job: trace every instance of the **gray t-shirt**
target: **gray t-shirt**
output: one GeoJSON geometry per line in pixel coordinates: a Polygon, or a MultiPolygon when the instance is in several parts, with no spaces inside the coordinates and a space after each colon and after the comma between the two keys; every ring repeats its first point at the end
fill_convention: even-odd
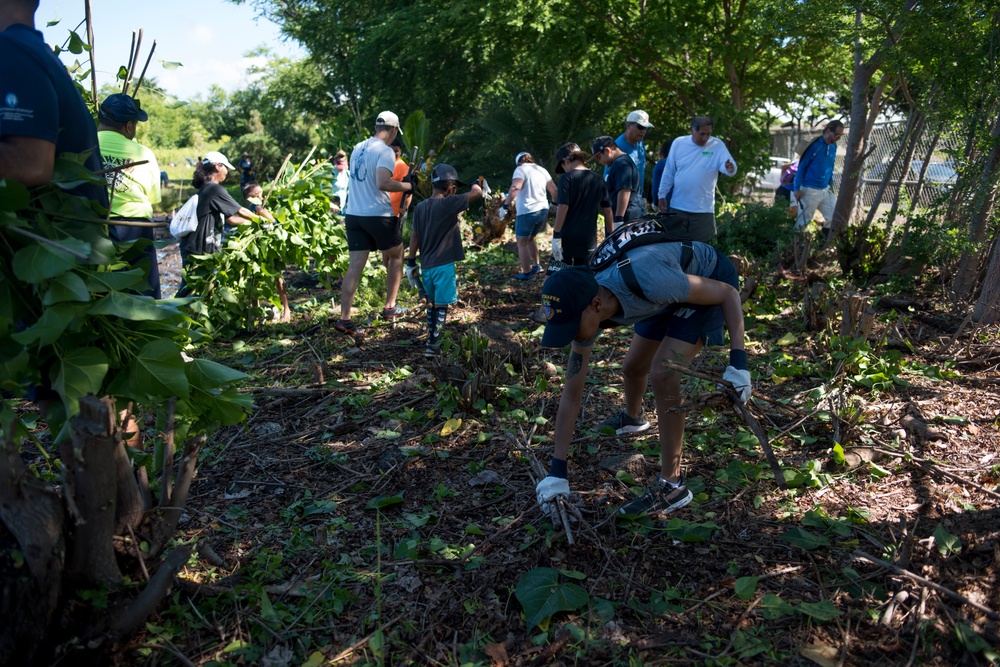
{"type": "Polygon", "coordinates": [[[610,318],[615,324],[630,325],[662,312],[674,304],[687,302],[690,292],[690,285],[686,274],[709,278],[715,273],[718,259],[716,251],[712,246],[702,243],[692,242],[693,257],[686,271],[681,269],[682,243],[660,243],[641,246],[626,252],[637,280],[648,298],[644,299],[636,295],[628,288],[617,266],[613,264],[594,276],[597,282],[615,294],[621,304],[622,314],[610,318]]]}

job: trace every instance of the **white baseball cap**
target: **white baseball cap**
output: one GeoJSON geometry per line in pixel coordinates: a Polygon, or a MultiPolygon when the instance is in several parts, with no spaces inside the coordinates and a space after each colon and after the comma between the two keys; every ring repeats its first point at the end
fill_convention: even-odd
{"type": "Polygon", "coordinates": [[[518,153],[516,157],[515,158],[515,166],[519,165],[522,158],[526,155],[530,155],[530,153],[526,151],[521,151],[523,152],[518,153]]]}
{"type": "Polygon", "coordinates": [[[211,151],[206,153],[202,160],[204,164],[221,164],[231,171],[235,171],[236,169],[221,152],[215,151],[211,151]]]}
{"type": "Polygon", "coordinates": [[[626,122],[635,123],[644,128],[650,128],[654,127],[649,121],[649,116],[644,110],[633,110],[627,117],[626,122]]]}
{"type": "Polygon", "coordinates": [[[377,116],[376,125],[381,125],[395,127],[399,128],[400,127],[398,115],[390,111],[383,111],[377,116]]]}

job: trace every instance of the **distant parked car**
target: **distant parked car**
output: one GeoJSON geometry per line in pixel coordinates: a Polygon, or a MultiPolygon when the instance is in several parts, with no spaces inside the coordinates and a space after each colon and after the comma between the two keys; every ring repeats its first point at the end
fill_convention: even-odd
{"type": "Polygon", "coordinates": [[[765,173],[755,172],[751,172],[747,178],[748,182],[744,189],[744,195],[749,195],[753,189],[772,192],[780,186],[781,167],[792,160],[786,158],[771,156],[769,159],[771,163],[769,169],[765,173]]]}
{"type": "MultiPolygon", "coordinates": [[[[927,203],[948,191],[957,180],[957,173],[951,161],[933,161],[928,164],[921,193],[921,201],[927,203]]],[[[862,180],[862,205],[872,205],[886,171],[890,163],[880,163],[871,167],[864,172],[862,180]]],[[[886,193],[883,197],[883,203],[890,201],[893,195],[895,186],[904,185],[911,197],[914,193],[924,164],[923,160],[912,160],[909,167],[909,172],[906,178],[902,179],[902,184],[896,179],[890,180],[886,193]]]]}

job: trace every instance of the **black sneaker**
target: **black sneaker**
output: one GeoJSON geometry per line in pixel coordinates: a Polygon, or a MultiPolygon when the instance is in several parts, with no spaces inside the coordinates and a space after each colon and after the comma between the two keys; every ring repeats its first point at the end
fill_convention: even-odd
{"type": "Polygon", "coordinates": [[[603,421],[597,426],[598,432],[606,427],[613,429],[616,434],[620,435],[630,433],[641,432],[649,429],[650,424],[641,413],[638,417],[632,417],[628,415],[625,408],[603,421]]]}
{"type": "Polygon", "coordinates": [[[693,497],[692,493],[687,489],[682,476],[679,483],[675,485],[661,478],[646,490],[644,494],[622,505],[618,510],[620,514],[634,514],[664,512],[671,512],[682,508],[690,503],[693,497]]]}

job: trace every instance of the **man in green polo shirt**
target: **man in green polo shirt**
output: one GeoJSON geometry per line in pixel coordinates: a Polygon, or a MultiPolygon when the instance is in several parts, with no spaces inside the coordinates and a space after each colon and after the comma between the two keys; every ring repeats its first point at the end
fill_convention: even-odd
{"type": "Polygon", "coordinates": [[[101,105],[99,111],[98,139],[105,169],[117,169],[106,173],[110,196],[111,226],[109,230],[113,239],[124,242],[148,239],[140,257],[133,260],[133,266],[148,259],[148,274],[149,290],[142,293],[160,299],[161,295],[159,272],[152,227],[118,224],[114,221],[152,223],[153,205],[161,200],[160,170],[153,152],[135,141],[138,122],[148,120],[148,114],[128,95],[119,93],[108,96],[101,105]],[[119,169],[124,165],[144,161],[146,163],[119,169]]]}

